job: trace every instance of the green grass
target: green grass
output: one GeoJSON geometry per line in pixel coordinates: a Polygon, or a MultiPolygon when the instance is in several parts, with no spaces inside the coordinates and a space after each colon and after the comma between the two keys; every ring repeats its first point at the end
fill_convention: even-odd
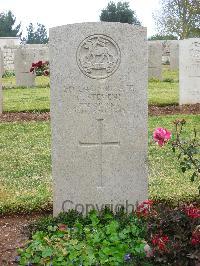
{"type": "Polygon", "coordinates": [[[149,81],[148,94],[148,103],[151,105],[163,106],[170,105],[176,105],[178,104],[179,94],[178,72],[179,71],[171,71],[170,72],[169,67],[165,66],[163,69],[163,81],[149,81]],[[166,81],[172,81],[170,82],[164,82],[166,81]]]}
{"type": "MultiPolygon", "coordinates": [[[[12,88],[16,87],[16,80],[14,76],[10,77],[6,77],[2,78],[2,82],[3,86],[8,88],[12,88]]],[[[37,87],[44,87],[49,86],[49,77],[43,76],[40,76],[36,77],[35,83],[37,87]]]]}
{"type": "Polygon", "coordinates": [[[35,87],[33,88],[26,88],[4,89],[3,92],[3,110],[6,112],[40,112],[49,111],[50,107],[50,91],[49,87],[43,88],[39,88],[35,87]]]}
{"type": "MultiPolygon", "coordinates": [[[[49,111],[50,105],[50,100],[49,77],[36,77],[36,88],[7,88],[3,90],[3,110],[6,112],[20,112],[24,111],[29,112],[44,112],[49,111]]],[[[178,72],[173,71],[169,71],[167,67],[164,67],[163,74],[163,80],[170,79],[174,82],[168,82],[150,81],[148,91],[148,101],[150,105],[157,105],[161,106],[178,104],[178,72]]],[[[6,86],[11,86],[11,87],[15,85],[15,77],[8,78],[3,78],[3,85],[6,86]]]]}
{"type": "Polygon", "coordinates": [[[46,208],[51,200],[52,183],[51,182],[51,169],[50,146],[50,132],[49,123],[41,122],[32,122],[30,123],[1,123],[0,126],[0,162],[1,160],[0,169],[0,211],[9,212],[7,211],[14,210],[16,211],[25,209],[27,211],[40,208],[46,208]]]}
{"type": "MultiPolygon", "coordinates": [[[[3,111],[8,112],[44,112],[49,111],[50,107],[50,97],[49,78],[47,77],[39,76],[41,77],[36,77],[36,87],[30,88],[5,88],[3,91],[3,111]]],[[[10,77],[12,78],[3,78],[3,82],[4,86],[9,82],[13,84],[15,84],[15,77],[10,77]]]]}
{"type": "MultiPolygon", "coordinates": [[[[52,206],[52,187],[51,168],[50,145],[50,126],[49,122],[37,122],[21,123],[0,123],[0,159],[1,163],[0,168],[0,213],[29,211],[41,209],[47,209],[52,206]]],[[[195,199],[198,195],[197,184],[190,182],[188,173],[182,174],[178,167],[179,165],[171,151],[170,145],[160,148],[151,142],[151,137],[153,129],[159,126],[167,127],[172,130],[173,126],[172,121],[177,118],[185,118],[187,121],[187,127],[186,136],[190,136],[195,125],[200,132],[200,116],[196,115],[175,115],[177,116],[154,117],[149,117],[149,186],[150,198],[175,202],[181,200],[189,201],[195,199]]]]}

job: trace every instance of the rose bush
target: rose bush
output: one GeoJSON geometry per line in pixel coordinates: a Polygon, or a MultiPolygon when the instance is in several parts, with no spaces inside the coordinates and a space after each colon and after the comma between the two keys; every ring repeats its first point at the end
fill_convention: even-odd
{"type": "MultiPolygon", "coordinates": [[[[196,129],[194,129],[194,135],[189,139],[182,138],[183,128],[187,122],[183,119],[181,120],[176,120],[173,122],[175,126],[174,139],[171,144],[172,144],[172,149],[174,153],[178,151],[178,155],[177,158],[180,162],[180,166],[183,173],[184,173],[189,170],[190,175],[190,179],[192,182],[196,180],[200,181],[200,144],[200,139],[198,138],[196,129]]],[[[163,147],[172,137],[172,133],[168,130],[164,128],[158,128],[154,130],[153,134],[153,138],[156,143],[161,147],[163,147]]],[[[200,182],[199,181],[198,189],[200,194],[200,182]]]]}
{"type": "Polygon", "coordinates": [[[32,65],[30,69],[30,73],[31,72],[36,74],[36,76],[40,76],[45,75],[43,76],[48,76],[50,75],[49,66],[49,62],[47,61],[39,61],[35,63],[32,63],[32,65]]]}

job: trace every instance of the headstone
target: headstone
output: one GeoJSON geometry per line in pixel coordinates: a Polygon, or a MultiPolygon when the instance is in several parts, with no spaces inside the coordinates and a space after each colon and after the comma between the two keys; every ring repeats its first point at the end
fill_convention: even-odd
{"type": "Polygon", "coordinates": [[[15,70],[16,84],[18,86],[27,87],[31,87],[35,85],[35,75],[32,73],[30,71],[31,66],[34,61],[34,49],[19,48],[15,50],[14,59],[15,70]]]}
{"type": "Polygon", "coordinates": [[[3,109],[3,98],[2,83],[2,76],[4,72],[3,69],[3,54],[0,48],[0,114],[2,113],[3,109]]]}
{"type": "Polygon", "coordinates": [[[171,41],[170,44],[170,70],[178,70],[179,68],[179,41],[173,40],[175,41],[171,41]]]}
{"type": "Polygon", "coordinates": [[[24,48],[20,48],[16,49],[15,54],[15,66],[16,84],[17,86],[21,86],[30,87],[35,85],[35,75],[32,73],[30,73],[30,70],[32,63],[35,63],[39,61],[48,61],[49,59],[49,48],[47,47],[41,47],[37,48],[33,45],[34,48],[26,48],[26,45],[24,48]]]}
{"type": "Polygon", "coordinates": [[[170,63],[170,46],[171,40],[160,40],[159,42],[161,43],[162,49],[162,64],[167,65],[171,64],[170,63]]]}
{"type": "Polygon", "coordinates": [[[63,211],[74,208],[85,213],[88,207],[100,209],[107,204],[114,210],[121,204],[126,205],[142,201],[147,198],[147,51],[146,28],[119,23],[84,23],[63,26],[50,29],[51,103],[53,176],[54,180],[54,216],[63,211]]]}
{"type": "Polygon", "coordinates": [[[154,78],[160,80],[162,79],[162,46],[160,42],[154,41],[150,41],[152,42],[148,42],[148,77],[149,79],[154,78]]]}
{"type": "Polygon", "coordinates": [[[40,61],[40,60],[44,62],[45,61],[49,61],[49,48],[47,47],[41,47],[43,48],[35,49],[34,47],[34,62],[36,62],[40,61]]]}
{"type": "Polygon", "coordinates": [[[189,39],[180,41],[180,57],[179,76],[180,90],[179,101],[180,105],[185,104],[191,104],[200,103],[200,38],[191,38],[193,39],[189,39]]]}

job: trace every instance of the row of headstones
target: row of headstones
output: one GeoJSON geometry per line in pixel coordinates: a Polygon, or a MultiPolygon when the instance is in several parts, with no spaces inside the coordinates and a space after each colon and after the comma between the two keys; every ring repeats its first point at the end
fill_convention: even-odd
{"type": "MultiPolygon", "coordinates": [[[[14,53],[14,61],[16,80],[16,85],[24,87],[30,87],[35,85],[35,76],[30,73],[30,68],[32,63],[40,60],[45,61],[49,61],[49,51],[48,47],[44,48],[25,48],[17,48],[14,53]]],[[[162,79],[162,62],[163,46],[161,42],[157,41],[148,41],[148,52],[149,56],[148,65],[148,73],[149,79],[154,78],[160,80],[162,79]]],[[[177,70],[179,67],[179,41],[170,41],[170,70],[177,70]]]]}
{"type": "MultiPolygon", "coordinates": [[[[149,79],[155,78],[154,79],[162,80],[162,68],[163,60],[162,62],[163,54],[163,46],[162,42],[158,41],[148,41],[148,75],[149,79]]],[[[169,62],[170,70],[178,70],[179,68],[179,42],[181,41],[171,41],[169,44],[169,50],[170,48],[169,57],[169,62]]]]}
{"type": "MultiPolygon", "coordinates": [[[[45,61],[49,61],[49,53],[48,48],[42,48],[38,49],[34,48],[19,48],[15,50],[14,57],[14,61],[16,80],[16,85],[21,86],[30,87],[35,85],[35,76],[29,73],[30,67],[32,63],[40,60],[45,61]]],[[[160,80],[162,79],[162,58],[163,48],[161,42],[155,41],[156,42],[148,42],[148,75],[149,79],[154,78],[160,80]]],[[[170,43],[170,70],[177,70],[179,67],[179,46],[178,41],[174,41],[170,43]]]]}
{"type": "MultiPolygon", "coordinates": [[[[190,39],[178,41],[174,41],[170,43],[170,69],[173,70],[179,69],[179,105],[186,104],[191,104],[200,103],[200,38],[194,38],[190,39]]],[[[148,42],[148,74],[149,78],[155,78],[160,80],[162,77],[162,44],[158,42],[148,42]]]]}
{"type": "MultiPolygon", "coordinates": [[[[180,96],[179,103],[182,104],[200,103],[200,96],[199,85],[198,85],[200,73],[199,67],[200,59],[200,42],[198,38],[196,39],[191,39],[180,41],[174,41],[170,42],[170,69],[173,70],[178,69],[180,64],[180,96]],[[179,52],[180,54],[180,63],[179,61],[179,52]]],[[[40,60],[45,61],[49,60],[49,51],[48,47],[39,49],[33,48],[19,48],[15,50],[15,58],[14,62],[15,66],[16,86],[29,87],[35,86],[35,75],[30,72],[30,68],[33,62],[36,62],[40,60]]],[[[149,79],[153,78],[160,79],[162,78],[162,54],[163,50],[162,43],[157,41],[149,41],[148,44],[148,77],[149,79]]],[[[1,57],[1,71],[3,74],[3,69],[2,56],[1,57]]]]}

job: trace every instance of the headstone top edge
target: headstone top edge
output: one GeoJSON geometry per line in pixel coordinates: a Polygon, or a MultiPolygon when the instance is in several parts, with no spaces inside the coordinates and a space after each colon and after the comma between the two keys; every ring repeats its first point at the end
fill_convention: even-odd
{"type": "Polygon", "coordinates": [[[84,22],[80,23],[75,23],[63,25],[58,26],[50,28],[49,31],[49,33],[56,31],[62,28],[62,29],[71,27],[86,26],[88,25],[89,26],[91,25],[100,26],[100,25],[105,27],[110,26],[110,27],[115,26],[126,28],[124,27],[129,28],[141,31],[147,31],[147,27],[140,26],[136,25],[128,24],[129,23],[113,22],[84,22]]]}

